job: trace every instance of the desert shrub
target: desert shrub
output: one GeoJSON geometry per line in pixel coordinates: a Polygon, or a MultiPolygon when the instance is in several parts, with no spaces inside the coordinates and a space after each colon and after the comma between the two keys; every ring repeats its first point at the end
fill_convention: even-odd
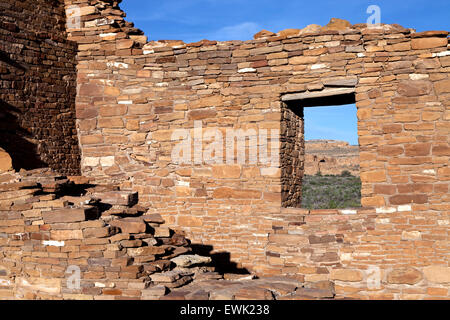
{"type": "Polygon", "coordinates": [[[342,172],[340,176],[343,177],[351,177],[352,175],[350,171],[346,170],[342,171],[342,172]]]}
{"type": "Polygon", "coordinates": [[[360,207],[361,191],[361,182],[359,177],[349,176],[329,176],[316,175],[314,176],[304,176],[302,192],[302,207],[310,209],[334,209],[341,208],[360,207]]]}

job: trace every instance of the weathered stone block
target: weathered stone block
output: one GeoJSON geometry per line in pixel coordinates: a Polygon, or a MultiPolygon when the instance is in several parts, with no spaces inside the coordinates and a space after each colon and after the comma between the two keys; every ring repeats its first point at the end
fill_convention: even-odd
{"type": "Polygon", "coordinates": [[[12,160],[10,156],[4,149],[0,148],[0,173],[1,173],[13,170],[12,165],[12,160]]]}
{"type": "Polygon", "coordinates": [[[280,31],[279,34],[281,37],[298,36],[300,34],[301,30],[302,29],[287,29],[280,31]]]}
{"type": "Polygon", "coordinates": [[[179,216],[178,219],[178,225],[188,227],[199,227],[203,226],[203,220],[201,217],[185,216],[179,216]]]}
{"type": "Polygon", "coordinates": [[[254,39],[258,39],[265,38],[269,37],[276,36],[276,34],[272,32],[265,30],[261,30],[261,31],[257,33],[254,35],[254,39]]]}
{"type": "Polygon", "coordinates": [[[436,283],[443,284],[450,283],[450,267],[442,266],[434,265],[436,266],[428,266],[422,269],[426,279],[431,282],[436,283]]]}
{"type": "Polygon", "coordinates": [[[104,87],[99,85],[93,84],[82,84],[80,87],[79,91],[79,95],[90,96],[102,96],[104,92],[104,87]]]}
{"type": "Polygon", "coordinates": [[[373,170],[375,171],[362,172],[361,175],[361,180],[364,182],[370,183],[379,182],[385,182],[386,180],[386,172],[383,170],[373,170]]]}
{"type": "Polygon", "coordinates": [[[401,82],[398,86],[398,90],[399,94],[404,96],[411,97],[417,96],[426,95],[430,93],[432,89],[432,85],[431,82],[427,81],[413,81],[408,80],[401,82]]]}
{"type": "Polygon", "coordinates": [[[114,205],[132,206],[137,203],[138,199],[138,193],[136,192],[118,191],[110,191],[112,192],[108,192],[94,193],[94,196],[100,199],[105,203],[108,203],[114,205]]]}
{"type": "Polygon", "coordinates": [[[52,230],[50,233],[50,239],[53,240],[59,241],[74,240],[79,240],[83,239],[83,234],[81,230],[52,230]]]}
{"type": "Polygon", "coordinates": [[[124,49],[128,49],[134,46],[134,41],[130,39],[124,39],[122,40],[116,41],[116,49],[119,50],[124,49]]]}
{"type": "Polygon", "coordinates": [[[240,177],[241,175],[241,166],[237,165],[216,165],[212,167],[212,173],[213,177],[220,179],[236,179],[240,177]]]}
{"type": "Polygon", "coordinates": [[[413,203],[420,204],[426,203],[428,200],[428,196],[424,194],[418,194],[410,195],[404,194],[406,195],[396,195],[389,198],[390,203],[396,205],[400,205],[413,203]]]}
{"type": "Polygon", "coordinates": [[[216,111],[213,109],[198,109],[200,110],[196,110],[190,111],[188,115],[189,119],[194,120],[200,120],[208,118],[213,118],[217,115],[217,111],[216,111]]]}
{"type": "Polygon", "coordinates": [[[331,280],[335,280],[353,282],[358,282],[363,280],[363,276],[361,272],[362,271],[357,270],[345,269],[332,269],[330,274],[330,278],[331,280]]]}
{"type": "Polygon", "coordinates": [[[132,257],[159,255],[166,253],[166,249],[162,247],[148,246],[147,247],[133,248],[129,248],[127,249],[127,253],[132,257]]]}
{"type": "Polygon", "coordinates": [[[415,144],[409,144],[405,146],[405,155],[408,156],[426,156],[430,154],[431,150],[431,143],[417,143],[415,144]]]}
{"type": "Polygon", "coordinates": [[[412,39],[411,42],[411,46],[413,50],[427,49],[439,47],[446,47],[448,43],[447,37],[443,38],[431,37],[433,38],[420,38],[412,39]]]}
{"type": "Polygon", "coordinates": [[[322,31],[326,31],[333,30],[335,31],[344,30],[351,27],[351,23],[349,21],[337,18],[332,18],[328,24],[322,28],[322,31]]]}
{"type": "Polygon", "coordinates": [[[450,80],[445,80],[437,82],[434,84],[436,92],[438,94],[450,93],[450,80]]]}
{"type": "Polygon", "coordinates": [[[46,212],[42,212],[43,219],[46,224],[61,223],[66,223],[86,221],[87,220],[97,218],[98,214],[97,208],[93,207],[86,207],[84,208],[70,208],[50,211],[46,212]]]}
{"type": "Polygon", "coordinates": [[[414,268],[410,267],[411,268],[407,268],[395,269],[388,274],[387,279],[388,283],[395,284],[407,284],[412,285],[416,284],[422,280],[423,276],[421,272],[414,268]]]}
{"type": "Polygon", "coordinates": [[[145,223],[142,219],[136,218],[123,218],[125,219],[118,220],[114,220],[110,222],[110,225],[116,227],[120,228],[123,233],[136,234],[140,233],[144,233],[146,231],[147,227],[145,223]]]}
{"type": "Polygon", "coordinates": [[[402,240],[421,240],[421,232],[417,231],[403,231],[402,234],[402,240]]]}
{"type": "Polygon", "coordinates": [[[289,59],[289,64],[295,65],[312,64],[316,63],[318,61],[318,57],[314,56],[297,56],[299,57],[294,57],[289,59]]]}
{"type": "Polygon", "coordinates": [[[101,228],[87,228],[83,230],[83,234],[84,238],[102,238],[109,237],[113,235],[118,233],[118,229],[113,227],[103,227],[101,228]]]}

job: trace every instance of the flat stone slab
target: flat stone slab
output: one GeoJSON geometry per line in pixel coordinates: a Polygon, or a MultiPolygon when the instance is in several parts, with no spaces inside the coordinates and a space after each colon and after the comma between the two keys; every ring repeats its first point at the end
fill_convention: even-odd
{"type": "Polygon", "coordinates": [[[30,181],[27,181],[23,182],[16,182],[12,183],[0,184],[0,192],[11,191],[23,189],[32,188],[37,188],[38,186],[36,182],[30,181]]]}
{"type": "Polygon", "coordinates": [[[46,224],[59,223],[66,223],[79,222],[97,218],[98,216],[98,211],[96,207],[92,207],[88,207],[78,208],[68,208],[50,211],[46,212],[42,212],[43,219],[46,224]]]}
{"type": "Polygon", "coordinates": [[[152,246],[148,246],[146,247],[132,248],[128,248],[127,251],[128,255],[132,257],[138,257],[147,256],[160,255],[164,254],[166,251],[166,249],[162,247],[152,246]]]}
{"type": "Polygon", "coordinates": [[[172,259],[170,260],[177,265],[179,267],[189,267],[194,265],[205,264],[211,263],[212,259],[209,257],[205,257],[197,255],[182,255],[172,259]]]}
{"type": "Polygon", "coordinates": [[[322,82],[325,86],[336,87],[354,87],[356,86],[358,81],[357,77],[335,77],[337,78],[333,78],[323,79],[322,82]]]}
{"type": "Polygon", "coordinates": [[[108,192],[97,192],[93,193],[93,196],[99,198],[103,202],[113,205],[133,206],[134,205],[138,202],[138,193],[136,192],[118,191],[110,191],[108,192]]]}
{"type": "Polygon", "coordinates": [[[290,94],[286,94],[282,96],[282,101],[286,102],[289,101],[302,100],[316,98],[327,97],[341,95],[354,93],[356,92],[355,88],[325,88],[324,90],[318,91],[306,92],[290,94]]]}
{"type": "Polygon", "coordinates": [[[37,189],[21,189],[23,190],[18,190],[1,192],[0,195],[0,200],[11,200],[28,197],[32,197],[35,194],[41,190],[37,189]]]}
{"type": "Polygon", "coordinates": [[[155,300],[160,298],[161,297],[165,296],[168,292],[168,288],[166,286],[162,285],[156,285],[158,286],[151,287],[144,290],[142,290],[142,298],[145,299],[151,299],[151,300],[155,299],[155,300]]]}
{"type": "Polygon", "coordinates": [[[163,272],[165,273],[154,274],[150,276],[152,281],[154,282],[165,283],[171,283],[175,282],[185,276],[189,276],[193,274],[193,272],[189,272],[185,270],[171,270],[173,271],[163,272]]]}
{"type": "MultiPolygon", "coordinates": [[[[303,283],[289,277],[270,277],[258,279],[237,281],[221,280],[211,280],[197,281],[198,274],[193,282],[179,289],[171,289],[170,293],[160,300],[189,300],[193,299],[204,300],[308,300],[331,299],[335,298],[334,285],[330,282],[311,282],[303,283]]],[[[174,282],[178,281],[179,276],[168,271],[167,276],[172,275],[171,278],[167,278],[166,281],[170,280],[174,282]]],[[[170,284],[169,288],[174,288],[170,284]]]]}
{"type": "Polygon", "coordinates": [[[139,218],[123,218],[125,219],[118,220],[114,220],[110,222],[110,225],[120,228],[123,233],[136,234],[143,233],[146,231],[147,227],[146,223],[141,219],[139,218]]]}
{"type": "Polygon", "coordinates": [[[147,214],[143,216],[142,215],[143,220],[147,222],[147,223],[164,224],[165,222],[165,221],[160,214],[147,214]]]}

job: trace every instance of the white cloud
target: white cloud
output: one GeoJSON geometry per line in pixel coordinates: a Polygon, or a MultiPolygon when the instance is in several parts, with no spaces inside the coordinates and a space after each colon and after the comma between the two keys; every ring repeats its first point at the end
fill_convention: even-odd
{"type": "Polygon", "coordinates": [[[187,43],[191,42],[195,42],[204,39],[220,41],[241,40],[249,40],[253,39],[253,35],[260,31],[262,29],[257,23],[251,22],[245,22],[234,25],[222,27],[216,30],[206,30],[201,33],[182,33],[178,34],[178,38],[183,40],[187,43]]]}
{"type": "Polygon", "coordinates": [[[215,32],[211,33],[210,38],[216,40],[222,41],[233,40],[248,40],[252,39],[254,34],[255,34],[261,30],[260,26],[256,23],[252,22],[244,22],[238,24],[221,28],[215,32]]]}

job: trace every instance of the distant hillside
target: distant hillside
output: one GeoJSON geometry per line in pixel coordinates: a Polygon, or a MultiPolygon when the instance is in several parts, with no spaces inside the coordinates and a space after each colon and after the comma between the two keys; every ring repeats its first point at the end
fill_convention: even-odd
{"type": "Polygon", "coordinates": [[[346,170],[350,172],[355,176],[359,176],[359,147],[349,145],[349,143],[344,141],[328,140],[310,140],[305,142],[305,175],[316,175],[319,171],[324,175],[330,174],[333,175],[339,175],[346,170]]]}

